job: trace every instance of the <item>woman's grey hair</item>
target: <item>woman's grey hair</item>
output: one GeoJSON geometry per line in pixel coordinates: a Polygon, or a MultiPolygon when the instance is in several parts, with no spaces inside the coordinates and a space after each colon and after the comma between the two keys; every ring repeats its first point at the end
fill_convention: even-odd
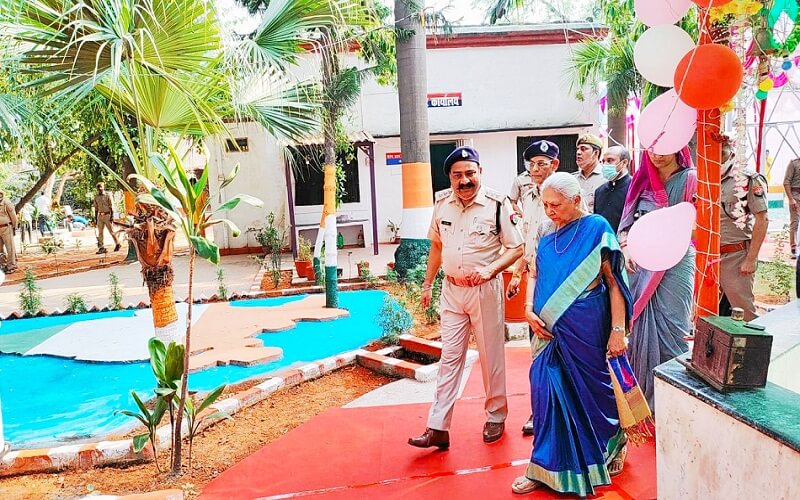
{"type": "Polygon", "coordinates": [[[569,200],[573,200],[581,195],[581,189],[577,179],[574,175],[564,172],[556,172],[547,178],[542,185],[542,192],[549,188],[554,190],[569,200]]]}

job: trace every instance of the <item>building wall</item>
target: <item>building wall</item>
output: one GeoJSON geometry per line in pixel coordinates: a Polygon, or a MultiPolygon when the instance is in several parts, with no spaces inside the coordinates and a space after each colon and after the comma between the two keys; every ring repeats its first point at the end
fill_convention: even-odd
{"type": "MultiPolygon", "coordinates": [[[[552,43],[543,45],[531,45],[428,49],[428,92],[462,92],[462,107],[429,109],[431,142],[460,140],[479,150],[484,171],[484,184],[507,194],[516,173],[517,157],[516,140],[517,136],[575,134],[598,129],[597,97],[590,95],[584,103],[572,98],[565,75],[569,51],[569,45],[552,43]]],[[[238,207],[228,216],[243,230],[239,238],[224,236],[222,228],[215,228],[215,238],[223,249],[257,246],[253,235],[245,230],[263,226],[266,214],[273,211],[289,225],[282,148],[260,127],[251,123],[230,125],[231,132],[235,137],[248,136],[250,152],[225,152],[221,141],[214,142],[209,148],[212,172],[229,172],[238,161],[242,166],[239,177],[222,196],[212,200],[217,205],[232,195],[242,192],[261,198],[265,203],[265,208],[238,207]]],[[[382,87],[370,80],[364,83],[362,96],[346,118],[349,131],[365,131],[376,138],[375,156],[378,240],[382,242],[389,241],[388,220],[402,224],[401,166],[386,166],[386,152],[400,152],[398,95],[395,87],[382,87]]],[[[343,205],[337,213],[371,220],[369,164],[365,155],[359,154],[360,203],[343,205]]],[[[319,223],[322,205],[311,207],[296,207],[297,225],[319,223]]],[[[319,58],[312,54],[302,60],[296,72],[299,78],[314,77],[318,71],[319,58]]],[[[342,232],[348,242],[354,242],[358,228],[345,228],[342,232]]],[[[359,65],[353,54],[342,58],[342,64],[359,65]]],[[[365,245],[371,244],[371,225],[366,225],[364,233],[365,245]]],[[[221,181],[213,175],[215,183],[211,187],[213,193],[221,181]]]]}

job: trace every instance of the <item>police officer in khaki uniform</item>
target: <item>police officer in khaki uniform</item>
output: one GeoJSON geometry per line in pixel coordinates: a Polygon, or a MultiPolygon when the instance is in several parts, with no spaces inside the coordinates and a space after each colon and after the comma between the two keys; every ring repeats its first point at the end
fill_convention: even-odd
{"type": "Polygon", "coordinates": [[[720,315],[729,316],[731,307],[743,308],[746,322],[756,318],[753,291],[754,279],[759,251],[767,234],[768,221],[767,182],[763,176],[751,171],[743,172],[747,178],[746,193],[740,200],[736,192],[736,181],[733,170],[733,155],[729,144],[725,143],[723,147],[723,157],[721,188],[720,255],[720,286],[721,292],[720,315]],[[746,223],[743,229],[736,225],[735,207],[739,201],[745,201],[746,223]]]}
{"type": "Polygon", "coordinates": [[[515,177],[510,191],[509,198],[515,211],[519,216],[523,215],[522,200],[529,190],[534,187],[534,181],[526,160],[526,170],[522,173],[515,177]]]}
{"type": "Polygon", "coordinates": [[[103,182],[97,184],[98,192],[94,198],[93,205],[95,212],[95,219],[98,232],[98,249],[97,254],[108,253],[104,246],[104,230],[107,228],[112,237],[115,244],[114,251],[119,251],[121,246],[113,230],[112,224],[113,212],[113,207],[111,195],[105,191],[103,182]]]}
{"type": "Polygon", "coordinates": [[[426,430],[422,435],[408,439],[410,445],[422,448],[435,446],[442,450],[449,447],[449,430],[458,391],[464,368],[470,332],[474,332],[479,353],[486,396],[485,407],[487,418],[483,431],[483,442],[494,442],[502,436],[508,411],[505,384],[503,283],[499,273],[516,261],[522,253],[522,238],[515,224],[516,218],[508,198],[480,184],[482,171],[477,151],[469,147],[460,147],[445,159],[444,168],[450,179],[451,189],[437,193],[432,220],[428,235],[431,244],[421,302],[423,307],[430,305],[432,284],[441,265],[446,276],[442,284],[440,311],[443,346],[434,401],[430,410],[426,430]],[[500,255],[503,246],[507,250],[500,255]]]}
{"type": "Polygon", "coordinates": [[[603,146],[603,142],[598,136],[591,134],[581,135],[576,143],[576,162],[578,167],[577,171],[572,174],[577,178],[587,205],[589,214],[594,212],[594,202],[595,190],[607,182],[602,173],[602,168],[600,160],[602,156],[603,146]]]}
{"type": "Polygon", "coordinates": [[[5,259],[4,272],[9,273],[13,272],[17,269],[16,262],[16,257],[14,241],[14,230],[17,226],[18,220],[14,207],[10,200],[6,197],[4,192],[0,190],[0,252],[3,252],[5,259]]]}
{"type": "Polygon", "coordinates": [[[798,254],[797,245],[797,237],[798,227],[800,220],[800,158],[791,161],[786,169],[783,185],[786,195],[788,199],[790,216],[790,245],[792,258],[796,258],[798,254]]]}

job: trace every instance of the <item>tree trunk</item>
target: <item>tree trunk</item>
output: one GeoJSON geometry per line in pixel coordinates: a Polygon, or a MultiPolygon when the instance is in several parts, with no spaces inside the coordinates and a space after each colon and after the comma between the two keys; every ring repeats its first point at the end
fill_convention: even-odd
{"type": "MultiPolygon", "coordinates": [[[[326,99],[323,117],[324,149],[324,203],[320,231],[324,231],[325,253],[325,279],[326,307],[333,308],[338,307],[338,278],[337,274],[338,260],[336,215],[336,125],[340,111],[339,104],[326,99]]],[[[321,51],[322,81],[324,87],[329,88],[339,71],[339,61],[329,33],[326,29],[321,51]]]]}
{"type": "Polygon", "coordinates": [[[61,206],[61,198],[62,198],[66,183],[74,178],[73,175],[75,174],[74,170],[66,173],[59,179],[55,194],[53,197],[53,202],[61,206]]]}
{"type": "Polygon", "coordinates": [[[56,162],[51,165],[45,165],[45,168],[40,178],[28,192],[22,196],[15,206],[15,210],[18,214],[24,205],[32,200],[36,194],[41,190],[50,179],[55,172],[75,155],[95,142],[100,138],[100,134],[95,134],[83,143],[80,147],[76,147],[56,162]]]}
{"type": "Polygon", "coordinates": [[[187,300],[188,306],[184,344],[185,345],[183,374],[181,383],[180,398],[174,425],[172,474],[176,474],[180,473],[182,464],[182,455],[181,451],[182,443],[182,436],[181,429],[187,393],[191,339],[193,292],[193,275],[195,259],[195,248],[190,244],[189,263],[188,292],[188,296],[187,300]]]}
{"type": "Polygon", "coordinates": [[[630,149],[627,143],[627,135],[626,112],[625,107],[627,103],[614,103],[612,104],[609,99],[608,116],[608,127],[610,131],[609,138],[609,146],[618,145],[630,149]]]}
{"type": "Polygon", "coordinates": [[[402,161],[403,213],[401,227],[401,241],[395,253],[395,269],[400,277],[405,277],[407,271],[415,267],[428,252],[430,245],[427,234],[433,210],[432,181],[431,177],[427,100],[426,31],[419,23],[421,13],[412,9],[424,7],[424,3],[416,6],[406,0],[395,0],[395,20],[398,28],[412,31],[414,35],[404,40],[398,39],[396,43],[398,88],[402,161]]]}

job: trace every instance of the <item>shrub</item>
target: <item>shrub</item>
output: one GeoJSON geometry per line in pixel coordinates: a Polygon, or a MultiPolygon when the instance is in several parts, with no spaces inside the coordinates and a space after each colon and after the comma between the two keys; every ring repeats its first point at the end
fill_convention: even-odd
{"type": "Polygon", "coordinates": [[[310,241],[303,237],[299,235],[298,242],[298,261],[312,261],[313,255],[312,249],[310,241]]]}
{"type": "Polygon", "coordinates": [[[118,276],[112,272],[109,276],[109,306],[111,309],[118,310],[122,308],[122,292],[118,276]]]}
{"type": "Polygon", "coordinates": [[[221,266],[217,268],[216,276],[218,287],[217,293],[218,297],[222,300],[228,300],[228,289],[224,280],[225,275],[224,274],[224,270],[221,266]]]}
{"type": "Polygon", "coordinates": [[[77,293],[66,295],[65,302],[65,311],[72,313],[86,313],[88,310],[87,304],[85,298],[81,295],[77,293]]]}
{"type": "Polygon", "coordinates": [[[382,332],[381,342],[390,345],[399,343],[399,336],[409,332],[413,326],[413,319],[403,303],[388,295],[385,299],[382,307],[376,316],[376,321],[382,332]]]}
{"type": "Polygon", "coordinates": [[[18,297],[19,301],[19,305],[23,313],[33,316],[41,310],[42,306],[41,288],[36,284],[36,276],[31,268],[25,269],[25,276],[18,297]]]}

